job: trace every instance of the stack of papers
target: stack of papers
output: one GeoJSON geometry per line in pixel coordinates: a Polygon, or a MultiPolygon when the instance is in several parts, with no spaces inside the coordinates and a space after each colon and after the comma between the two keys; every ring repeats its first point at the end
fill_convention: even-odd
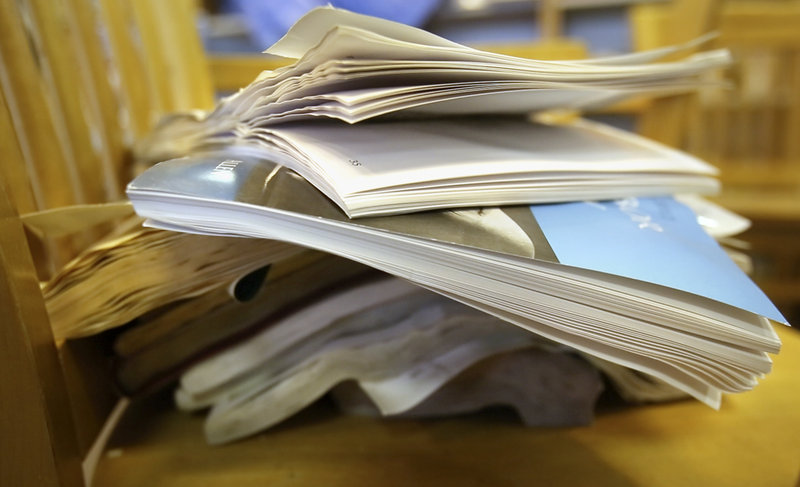
{"type": "Polygon", "coordinates": [[[225,154],[181,158],[156,165],[128,185],[128,194],[137,212],[150,219],[148,224],[168,229],[209,234],[237,235],[280,240],[346,257],[405,279],[585,353],[647,373],[716,408],[723,392],[738,392],[752,388],[759,377],[771,369],[767,353],[776,353],[781,345],[769,321],[786,322],[774,306],[698,224],[696,215],[687,207],[669,197],[527,206],[493,207],[476,210],[440,211],[352,220],[308,182],[287,169],[264,160],[243,157],[232,165],[225,154]],[[225,179],[216,176],[224,166],[225,179]]]}
{"type": "MultiPolygon", "coordinates": [[[[750,390],[771,367],[769,355],[781,349],[772,322],[786,323],[780,313],[714,240],[744,229],[746,222],[713,206],[672,194],[716,191],[715,169],[694,157],[604,125],[576,119],[554,123],[539,111],[592,107],[640,94],[673,94],[697,88],[705,72],[729,64],[727,51],[704,52],[673,62],[659,62],[660,57],[695,48],[698,42],[644,53],[584,61],[537,62],[477,51],[410,27],[326,7],[306,15],[268,53],[296,59],[295,64],[264,74],[207,114],[173,117],[165,122],[141,155],[161,161],[131,182],[127,191],[137,213],[156,229],[203,235],[205,248],[168,255],[166,238],[147,229],[131,249],[162,248],[136,266],[152,261],[158,282],[166,280],[158,269],[198,278],[194,289],[184,277],[154,291],[111,289],[106,297],[116,316],[143,317],[117,340],[119,383],[132,395],[182,373],[176,401],[184,410],[211,408],[205,429],[213,444],[234,440],[278,423],[333,388],[344,409],[413,416],[451,414],[498,402],[512,404],[528,424],[585,424],[600,389],[598,369],[624,397],[637,401],[662,400],[689,395],[717,409],[723,394],[750,390]],[[232,300],[219,283],[238,280],[265,282],[248,303],[232,300]],[[530,371],[531,387],[500,380],[509,366],[530,371]],[[557,387],[534,388],[535,376],[551,384],[581,383],[574,396],[557,387]],[[260,239],[261,249],[230,236],[260,239]]],[[[92,322],[79,315],[64,321],[62,337],[116,325],[101,315],[92,322]]],[[[107,249],[84,261],[100,268],[126,260],[107,249]]],[[[70,287],[55,280],[53,295],[67,295],[70,287]]],[[[104,279],[86,279],[101,289],[104,279]]]]}

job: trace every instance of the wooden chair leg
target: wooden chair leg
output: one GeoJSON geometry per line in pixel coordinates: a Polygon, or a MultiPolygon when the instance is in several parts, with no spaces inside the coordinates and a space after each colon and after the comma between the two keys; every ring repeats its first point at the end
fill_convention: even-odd
{"type": "Polygon", "coordinates": [[[7,193],[0,187],[0,369],[2,376],[0,383],[0,486],[46,486],[75,487],[84,485],[72,414],[64,379],[31,256],[27,246],[21,221],[13,209],[7,193]]]}

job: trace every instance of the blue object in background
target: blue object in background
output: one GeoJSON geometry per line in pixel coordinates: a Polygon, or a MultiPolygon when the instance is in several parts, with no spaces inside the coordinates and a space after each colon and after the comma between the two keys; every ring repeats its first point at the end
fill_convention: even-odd
{"type": "Polygon", "coordinates": [[[223,0],[222,5],[224,11],[242,14],[255,43],[259,46],[258,50],[265,49],[281,38],[294,23],[306,12],[316,7],[330,5],[355,12],[388,19],[414,26],[422,26],[439,6],[440,0],[383,0],[379,1],[359,0],[223,0]]]}
{"type": "MultiPolygon", "coordinates": [[[[260,52],[270,46],[286,33],[290,26],[306,12],[316,7],[328,5],[424,28],[453,41],[469,45],[478,45],[533,42],[540,38],[534,7],[514,13],[494,16],[489,13],[465,19],[448,13],[446,0],[385,0],[379,1],[361,0],[293,0],[218,0],[221,12],[241,15],[246,24],[248,38],[206,38],[207,50],[215,52],[260,52]]],[[[564,17],[564,35],[585,42],[592,55],[618,54],[630,51],[631,47],[627,10],[626,5],[594,8],[566,9],[564,17]]]]}

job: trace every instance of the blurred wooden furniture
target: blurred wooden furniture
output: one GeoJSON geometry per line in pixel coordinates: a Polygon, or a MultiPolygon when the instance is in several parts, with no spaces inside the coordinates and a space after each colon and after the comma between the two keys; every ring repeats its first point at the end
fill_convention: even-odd
{"type": "MultiPolygon", "coordinates": [[[[0,341],[0,369],[6,373],[0,389],[0,486],[79,486],[92,477],[80,467],[117,397],[104,377],[103,339],[54,344],[37,281],[86,243],[78,238],[39,241],[24,227],[20,214],[118,198],[129,175],[129,146],[150,129],[161,114],[211,106],[211,86],[199,42],[192,26],[194,0],[0,0],[0,149],[5,157],[0,165],[0,341]],[[36,265],[53,256],[51,266],[36,265]]],[[[800,445],[794,432],[800,427],[798,360],[800,356],[800,337],[782,329],[786,345],[773,373],[756,391],[731,398],[719,414],[693,402],[605,411],[592,428],[573,430],[528,430],[501,416],[483,415],[470,422],[456,419],[438,422],[395,421],[334,417],[323,404],[269,433],[223,448],[206,446],[201,437],[200,417],[178,415],[162,397],[138,403],[123,417],[100,461],[93,485],[262,485],[269,481],[301,485],[361,484],[514,485],[519,484],[668,485],[718,482],[790,485],[796,480],[800,445]]]]}
{"type": "MultiPolygon", "coordinates": [[[[793,0],[756,1],[746,0],[730,0],[719,4],[712,14],[719,35],[712,46],[729,48],[735,63],[724,77],[732,82],[728,88],[708,88],[693,97],[651,103],[638,114],[640,133],[700,156],[720,168],[723,191],[717,200],[726,207],[753,220],[753,228],[741,237],[752,245],[755,280],[792,320],[800,317],[800,174],[800,28],[800,2],[793,0]]],[[[630,11],[635,49],[649,49],[688,38],[682,28],[695,17],[667,4],[637,5],[630,11]]]]}
{"type": "MultiPolygon", "coordinates": [[[[723,4],[722,0],[700,0],[696,2],[684,1],[676,1],[663,3],[635,5],[630,8],[632,47],[632,51],[643,51],[690,41],[715,29],[718,24],[723,4]]],[[[637,131],[643,135],[671,146],[679,147],[686,132],[687,113],[691,106],[692,96],[676,95],[668,97],[648,100],[639,113],[637,131]]]]}
{"type": "Polygon", "coordinates": [[[103,231],[94,228],[65,238],[39,238],[23,227],[19,214],[121,199],[123,186],[130,179],[129,150],[133,141],[149,131],[160,116],[173,111],[212,107],[213,93],[202,48],[192,21],[196,7],[193,0],[163,2],[159,0],[0,0],[0,149],[4,155],[0,170],[0,330],[0,369],[6,373],[0,389],[0,486],[52,485],[82,486],[81,463],[117,397],[104,378],[107,366],[99,349],[78,342],[55,347],[38,283],[103,231]]]}
{"type": "Polygon", "coordinates": [[[732,186],[797,186],[800,182],[800,139],[793,135],[800,131],[800,29],[796,28],[800,15],[800,1],[775,1],[761,2],[732,0],[727,2],[705,2],[712,11],[706,15],[704,25],[686,28],[697,17],[668,4],[640,5],[631,10],[634,48],[639,51],[687,40],[698,32],[718,31],[719,35],[709,47],[728,47],[735,63],[728,73],[720,73],[710,81],[720,81],[723,75],[732,82],[726,87],[714,87],[703,90],[692,100],[686,117],[678,124],[663,123],[657,109],[649,109],[642,114],[641,132],[648,136],[685,149],[720,165],[722,181],[732,186]]]}
{"type": "Polygon", "coordinates": [[[16,2],[4,0],[2,13],[3,105],[10,114],[17,142],[6,139],[17,160],[3,165],[2,170],[15,204],[21,213],[72,204],[101,202],[120,198],[122,185],[127,181],[125,152],[132,140],[145,134],[162,115],[174,111],[212,107],[213,94],[201,46],[191,25],[172,24],[168,19],[178,15],[189,15],[194,7],[193,1],[159,2],[151,0],[100,1],[97,8],[88,0],[28,1],[16,2]]]}

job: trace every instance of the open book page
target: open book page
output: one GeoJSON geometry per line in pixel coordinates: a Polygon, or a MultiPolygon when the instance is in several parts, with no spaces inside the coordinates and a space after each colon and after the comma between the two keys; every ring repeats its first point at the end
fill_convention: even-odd
{"type": "Polygon", "coordinates": [[[393,197],[399,202],[397,212],[438,207],[446,201],[451,208],[463,201],[501,204],[574,200],[616,197],[650,194],[669,194],[683,183],[685,192],[713,192],[717,187],[714,168],[695,158],[640,137],[599,123],[580,121],[565,125],[538,124],[515,118],[461,118],[447,119],[390,121],[353,126],[331,123],[304,123],[264,129],[251,137],[269,144],[264,153],[278,153],[281,163],[298,172],[343,206],[351,216],[380,212],[369,208],[370,194],[388,206],[393,197]],[[519,193],[498,201],[502,190],[519,193]],[[422,190],[430,191],[428,208],[422,190]],[[609,185],[611,179],[622,184],[609,185]]]}
{"type": "MultiPolygon", "coordinates": [[[[777,352],[780,343],[766,320],[758,314],[768,308],[743,309],[739,299],[726,303],[685,290],[558,263],[558,249],[551,244],[528,206],[455,211],[441,211],[352,221],[320,193],[295,173],[263,161],[209,156],[171,161],[156,166],[134,181],[127,191],[138,212],[166,227],[199,232],[247,235],[278,239],[338,254],[405,278],[572,347],[654,375],[712,405],[718,405],[720,391],[742,391],[754,386],[756,377],[769,371],[770,363],[764,351],[777,352]]],[[[677,237],[672,244],[684,247],[678,252],[693,252],[692,246],[677,237]]],[[[756,293],[757,288],[743,284],[739,291],[744,294],[756,293]]],[[[701,269],[687,269],[687,280],[701,269]]],[[[778,313],[767,316],[784,321],[778,313]]]]}
{"type": "MultiPolygon", "coordinates": [[[[239,127],[225,135],[197,140],[197,150],[223,146],[231,153],[257,154],[297,171],[334,201],[351,217],[405,213],[430,209],[615,198],[678,193],[714,193],[718,188],[715,168],[696,158],[633,134],[600,123],[581,120],[559,125],[534,123],[520,117],[465,117],[416,120],[390,120],[353,126],[322,121],[253,128],[239,127]]],[[[179,143],[175,152],[186,153],[179,143]]]]}
{"type": "Polygon", "coordinates": [[[693,157],[649,141],[641,137],[601,124],[584,121],[563,125],[545,125],[514,118],[460,118],[440,120],[407,120],[349,126],[329,123],[296,124],[268,129],[269,133],[298,153],[292,168],[309,176],[322,177],[342,195],[394,189],[421,187],[448,182],[463,184],[482,179],[500,183],[505,179],[522,180],[573,179],[577,176],[601,176],[608,173],[629,174],[681,173],[710,176],[718,172],[713,167],[693,157]]]}

